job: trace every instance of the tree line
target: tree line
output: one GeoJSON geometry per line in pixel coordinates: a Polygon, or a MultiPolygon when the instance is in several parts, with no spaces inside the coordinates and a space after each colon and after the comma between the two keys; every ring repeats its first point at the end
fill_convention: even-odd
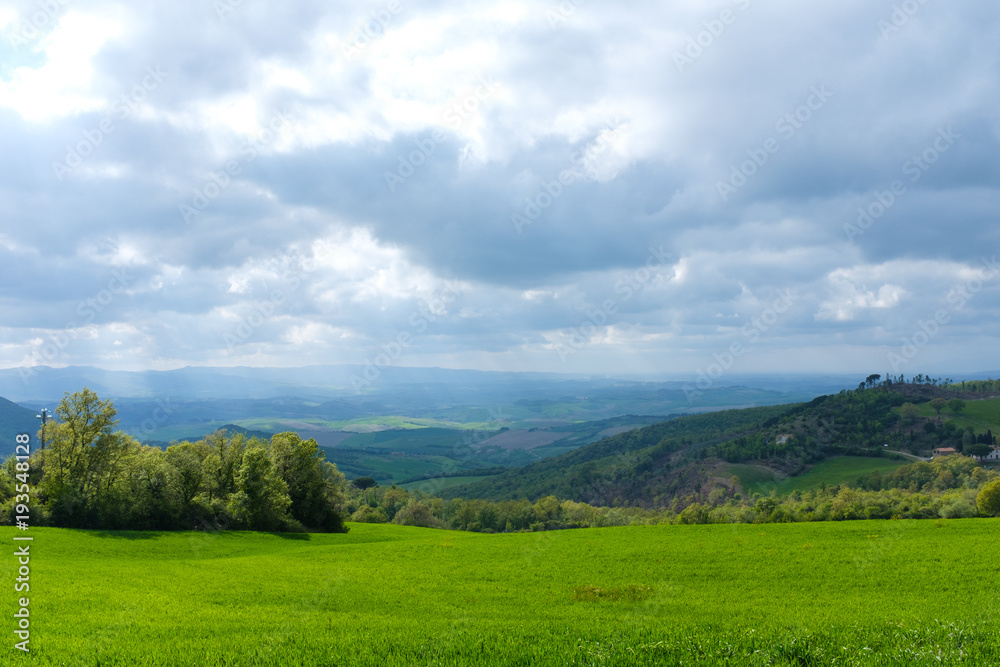
{"type": "Polygon", "coordinates": [[[387,487],[374,486],[374,480],[357,479],[349,485],[345,506],[354,522],[383,523],[493,533],[630,525],[730,523],[761,523],[877,519],[967,518],[1000,515],[1000,474],[977,466],[973,458],[952,456],[903,466],[889,474],[874,473],[859,477],[855,482],[785,495],[746,493],[737,478],[704,494],[679,495],[662,507],[595,506],[549,495],[533,500],[444,499],[418,491],[408,491],[395,485],[387,487]]]}
{"type": "MultiPolygon", "coordinates": [[[[141,530],[208,529],[345,532],[343,510],[345,478],[324,456],[314,439],[303,440],[295,433],[279,433],[267,440],[219,431],[197,442],[181,442],[162,449],[143,445],[123,431],[115,430],[117,412],[110,401],[103,401],[87,388],[64,397],[55,411],[56,419],[48,422],[40,433],[48,447],[34,450],[30,456],[28,478],[32,524],[64,527],[141,530]]],[[[15,457],[10,457],[0,468],[0,511],[7,522],[13,522],[17,503],[18,472],[15,457]]]]}

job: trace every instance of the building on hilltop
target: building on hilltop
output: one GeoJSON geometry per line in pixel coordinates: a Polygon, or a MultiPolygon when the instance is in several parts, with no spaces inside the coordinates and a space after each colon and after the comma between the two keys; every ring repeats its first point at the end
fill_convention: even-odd
{"type": "Polygon", "coordinates": [[[794,436],[791,434],[781,434],[776,437],[776,444],[781,445],[789,443],[794,436]]]}

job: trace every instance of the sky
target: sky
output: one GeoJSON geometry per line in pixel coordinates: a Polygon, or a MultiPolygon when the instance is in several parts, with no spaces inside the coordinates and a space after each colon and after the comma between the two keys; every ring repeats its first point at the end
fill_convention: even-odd
{"type": "Polygon", "coordinates": [[[209,366],[364,365],[375,375],[387,365],[600,374],[695,373],[714,382],[737,373],[951,373],[1000,368],[997,337],[1000,314],[1000,17],[992,0],[845,0],[835,3],[747,0],[647,2],[343,2],[19,0],[0,6],[0,367],[85,365],[127,370],[209,366]]]}

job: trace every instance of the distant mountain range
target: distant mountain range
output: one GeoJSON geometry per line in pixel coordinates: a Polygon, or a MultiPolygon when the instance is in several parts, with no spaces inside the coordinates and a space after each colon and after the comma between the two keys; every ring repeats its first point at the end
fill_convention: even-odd
{"type": "Polygon", "coordinates": [[[36,434],[40,426],[40,420],[36,419],[36,412],[16,404],[4,398],[0,398],[0,451],[4,454],[2,458],[6,458],[6,454],[14,452],[14,439],[17,434],[28,433],[31,437],[31,443],[35,444],[36,434]]]}
{"type": "MultiPolygon", "coordinates": [[[[496,372],[434,368],[388,367],[380,369],[374,380],[362,382],[359,392],[357,379],[364,379],[365,367],[345,365],[324,365],[294,368],[236,367],[188,367],[165,371],[116,371],[84,366],[0,369],[0,395],[15,401],[57,401],[67,392],[77,391],[86,386],[102,397],[151,399],[171,397],[177,400],[208,399],[266,399],[292,396],[313,400],[393,394],[404,388],[411,391],[415,386],[434,387],[435,393],[460,398],[507,395],[529,398],[545,386],[545,395],[557,386],[564,396],[597,388],[645,386],[679,390],[696,387],[696,378],[680,376],[676,378],[651,380],[644,378],[521,372],[496,372]]],[[[812,395],[856,386],[859,377],[852,375],[733,375],[715,381],[713,387],[741,386],[804,395],[812,395]]]]}

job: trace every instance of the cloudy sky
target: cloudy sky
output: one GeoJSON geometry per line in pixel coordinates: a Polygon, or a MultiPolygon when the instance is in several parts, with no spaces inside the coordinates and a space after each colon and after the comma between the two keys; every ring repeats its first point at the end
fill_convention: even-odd
{"type": "Polygon", "coordinates": [[[601,373],[844,372],[955,373],[999,368],[1000,255],[1000,17],[993,1],[844,0],[836,3],[748,0],[645,2],[350,2],[20,0],[0,3],[0,367],[90,365],[119,369],[166,369],[189,365],[290,366],[333,363],[601,373]]]}

